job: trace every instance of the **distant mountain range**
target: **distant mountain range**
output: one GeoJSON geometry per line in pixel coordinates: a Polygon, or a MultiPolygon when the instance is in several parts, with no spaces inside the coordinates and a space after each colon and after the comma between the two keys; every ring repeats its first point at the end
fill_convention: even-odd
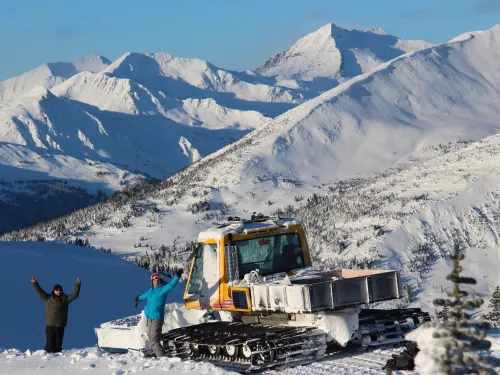
{"type": "MultiPolygon", "coordinates": [[[[337,190],[339,181],[348,181],[346,189],[358,180],[381,174],[380,181],[382,185],[388,169],[410,164],[415,160],[425,160],[442,154],[439,144],[465,144],[499,132],[500,120],[496,107],[500,99],[500,72],[494,63],[500,56],[500,26],[487,31],[472,33],[467,37],[404,55],[379,66],[372,72],[356,77],[317,97],[304,103],[268,122],[236,142],[202,159],[156,185],[138,189],[132,193],[22,233],[20,238],[32,238],[33,234],[51,239],[80,233],[98,246],[111,247],[124,252],[137,250],[131,245],[147,232],[150,244],[170,243],[178,236],[191,240],[199,230],[210,225],[211,221],[229,215],[248,216],[252,211],[271,212],[300,204],[313,194],[323,195],[337,190]],[[118,242],[113,238],[116,227],[123,228],[118,242]],[[81,221],[86,223],[86,230],[81,230],[81,221]],[[153,215],[148,207],[155,207],[153,215]]],[[[416,186],[414,195],[426,194],[426,190],[416,186]]],[[[323,240],[317,239],[314,245],[320,250],[323,240]]],[[[356,208],[362,211],[368,208],[363,205],[356,208]]]]}
{"type": "MultiPolygon", "coordinates": [[[[235,72],[223,70],[203,60],[178,58],[165,53],[149,54],[127,53],[113,63],[96,54],[72,63],[47,64],[21,76],[2,83],[2,91],[17,92],[15,96],[3,95],[0,104],[0,167],[4,181],[56,178],[94,194],[101,189],[108,195],[124,187],[147,181],[149,177],[163,179],[216,151],[246,136],[241,142],[252,145],[231,164],[231,180],[223,167],[207,180],[207,186],[221,186],[221,193],[231,187],[219,185],[229,181],[246,184],[257,179],[279,185],[291,181],[307,190],[295,189],[298,194],[309,194],[312,185],[329,183],[337,179],[369,174],[406,160],[423,146],[452,140],[475,139],[498,131],[490,107],[480,108],[483,98],[494,100],[496,93],[490,86],[495,80],[481,74],[484,66],[469,53],[449,57],[445,51],[475,39],[475,34],[452,43],[429,48],[426,42],[401,40],[383,33],[380,29],[363,31],[342,29],[330,23],[303,38],[283,54],[275,56],[254,72],[235,72]],[[456,113],[459,120],[448,126],[450,106],[464,104],[456,113]],[[477,126],[466,126],[470,117],[475,119],[477,126]],[[471,98],[468,93],[473,89],[477,95],[471,98]],[[368,72],[350,79],[350,75],[368,72]]],[[[278,201],[290,191],[271,192],[269,199],[278,201]]],[[[269,190],[249,192],[263,201],[269,190]]],[[[19,204],[12,197],[8,200],[0,196],[12,208],[19,204]]],[[[475,53],[496,53],[477,45],[475,53]]],[[[218,198],[223,205],[231,203],[218,198]]]]}

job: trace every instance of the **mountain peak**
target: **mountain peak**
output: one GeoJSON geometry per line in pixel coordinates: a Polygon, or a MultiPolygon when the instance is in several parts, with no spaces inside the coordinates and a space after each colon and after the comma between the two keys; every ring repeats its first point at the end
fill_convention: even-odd
{"type": "Polygon", "coordinates": [[[372,34],[385,35],[390,35],[381,28],[377,26],[376,27],[364,30],[367,32],[374,33],[372,34]]]}
{"type": "Polygon", "coordinates": [[[309,34],[308,35],[308,36],[317,35],[321,35],[326,37],[330,37],[346,32],[347,30],[333,23],[328,23],[315,31],[309,34]]]}
{"type": "Polygon", "coordinates": [[[111,61],[105,57],[100,55],[95,52],[89,54],[78,59],[73,61],[72,64],[77,72],[89,71],[93,73],[96,73],[101,71],[111,64],[111,61]]]}
{"type": "Polygon", "coordinates": [[[280,75],[310,81],[320,77],[331,78],[339,82],[370,71],[380,64],[388,61],[405,53],[427,47],[428,43],[421,41],[404,41],[388,34],[379,27],[366,30],[346,29],[333,23],[329,23],[298,40],[291,48],[273,56],[256,70],[259,74],[269,76],[280,75]]]}

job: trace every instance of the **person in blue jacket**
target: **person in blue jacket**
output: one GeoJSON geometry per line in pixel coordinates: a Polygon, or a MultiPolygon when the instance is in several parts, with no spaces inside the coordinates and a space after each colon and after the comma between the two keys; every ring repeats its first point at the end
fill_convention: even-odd
{"type": "Polygon", "coordinates": [[[168,294],[175,286],[179,280],[183,272],[183,269],[179,269],[176,274],[170,282],[165,283],[160,274],[156,273],[152,274],[150,279],[151,279],[152,286],[144,293],[136,297],[136,308],[140,301],[147,299],[147,302],[144,311],[147,321],[147,333],[151,348],[154,354],[157,358],[164,356],[164,351],[160,343],[162,328],[164,321],[164,306],[165,306],[168,294]]]}

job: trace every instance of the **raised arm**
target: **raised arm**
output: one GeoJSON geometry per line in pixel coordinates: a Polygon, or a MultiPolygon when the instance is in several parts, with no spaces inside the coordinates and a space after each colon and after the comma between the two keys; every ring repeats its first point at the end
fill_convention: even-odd
{"type": "Polygon", "coordinates": [[[174,288],[178,281],[179,281],[180,277],[176,275],[176,276],[173,277],[171,281],[163,286],[162,290],[162,294],[168,293],[168,292],[174,288]]]}
{"type": "Polygon", "coordinates": [[[74,301],[79,296],[81,285],[81,280],[78,278],[77,278],[73,292],[68,296],[68,303],[70,303],[74,301]]]}
{"type": "Polygon", "coordinates": [[[33,276],[31,279],[31,283],[33,284],[35,291],[44,302],[46,302],[48,299],[50,295],[43,290],[40,286],[37,281],[33,276]]]}

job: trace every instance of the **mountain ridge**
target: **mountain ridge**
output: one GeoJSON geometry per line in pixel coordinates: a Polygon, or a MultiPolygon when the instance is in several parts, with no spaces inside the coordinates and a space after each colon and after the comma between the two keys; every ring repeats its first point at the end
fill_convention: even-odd
{"type": "Polygon", "coordinates": [[[13,77],[4,81],[0,82],[0,102],[5,101],[12,100],[38,86],[42,86],[49,89],[62,82],[63,82],[79,72],[87,71],[96,72],[102,70],[111,63],[108,59],[96,53],[92,53],[71,62],[64,62],[46,63],[19,76],[13,77]]]}
{"type": "Polygon", "coordinates": [[[432,46],[432,44],[424,41],[408,41],[399,39],[386,33],[379,28],[365,30],[345,29],[334,24],[329,23],[300,39],[288,49],[273,56],[255,70],[261,74],[268,76],[280,75],[305,80],[311,80],[322,77],[334,79],[340,82],[345,80],[370,71],[379,64],[390,60],[402,54],[416,50],[432,46]]]}

